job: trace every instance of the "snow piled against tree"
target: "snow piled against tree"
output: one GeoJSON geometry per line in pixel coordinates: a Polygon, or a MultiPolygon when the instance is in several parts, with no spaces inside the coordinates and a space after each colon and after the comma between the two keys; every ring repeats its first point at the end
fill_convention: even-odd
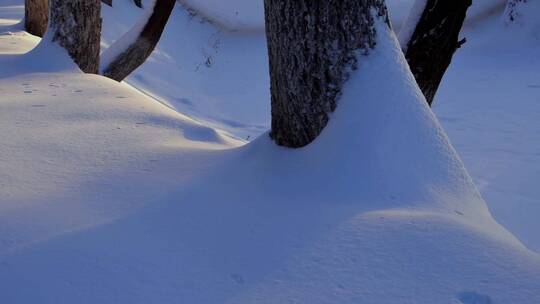
{"type": "Polygon", "coordinates": [[[105,48],[101,53],[100,64],[100,73],[103,73],[103,70],[107,67],[119,56],[131,46],[138,39],[140,35],[147,23],[152,14],[157,0],[147,0],[144,4],[143,14],[141,12],[141,16],[137,16],[138,19],[128,32],[121,36],[110,45],[105,48]]]}
{"type": "Polygon", "coordinates": [[[2,297],[6,302],[39,303],[75,302],[80,303],[278,303],[285,302],[316,303],[540,303],[540,260],[493,219],[432,112],[428,108],[405,63],[395,37],[381,26],[378,46],[369,56],[361,58],[359,68],[350,78],[337,109],[321,136],[305,149],[291,150],[276,146],[265,133],[244,147],[221,132],[201,125],[122,84],[97,76],[80,74],[74,69],[64,68],[66,54],[52,50],[47,56],[62,64],[54,70],[31,69],[37,52],[17,57],[3,55],[0,80],[2,128],[9,135],[0,138],[1,172],[7,176],[0,185],[5,196],[0,214],[0,254],[2,297]],[[3,64],[16,61],[28,63],[21,71],[18,64],[3,64]]]}

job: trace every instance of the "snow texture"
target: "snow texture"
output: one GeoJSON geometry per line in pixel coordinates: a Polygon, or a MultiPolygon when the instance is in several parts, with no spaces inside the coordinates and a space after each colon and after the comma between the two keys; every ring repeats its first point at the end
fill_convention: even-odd
{"type": "MultiPolygon", "coordinates": [[[[227,133],[208,126],[207,118],[220,112],[195,111],[198,122],[180,113],[181,107],[167,107],[126,84],[120,84],[100,76],[82,75],[60,47],[44,44],[21,56],[38,40],[11,27],[7,33],[0,27],[0,166],[0,300],[4,303],[309,303],[540,303],[540,257],[495,221],[434,114],[440,118],[498,220],[533,248],[537,242],[539,156],[538,120],[539,41],[530,26],[515,29],[502,25],[499,14],[469,29],[471,44],[458,54],[441,89],[435,113],[428,108],[407,67],[396,38],[382,27],[376,51],[362,59],[358,70],[349,80],[337,109],[321,136],[306,148],[293,151],[275,146],[265,133],[248,144],[231,138],[227,133]]],[[[254,85],[266,71],[259,63],[243,69],[229,69],[264,58],[264,43],[254,36],[220,36],[229,50],[220,53],[214,67],[197,71],[186,68],[200,59],[196,50],[213,32],[211,24],[186,23],[181,10],[176,11],[178,29],[168,35],[192,31],[184,40],[168,36],[146,67],[139,71],[139,82],[163,95],[184,98],[193,95],[219,96],[219,88],[245,92],[224,94],[224,98],[239,97],[236,103],[228,103],[231,112],[246,103],[243,115],[261,113],[257,103],[269,103],[269,98],[254,85]],[[188,40],[201,43],[184,52],[184,62],[172,56],[172,45],[189,45],[188,40]],[[230,55],[243,49],[254,53],[248,61],[230,55]],[[179,75],[177,92],[165,85],[171,76],[179,75]],[[229,79],[216,77],[212,83],[203,81],[228,71],[229,79]],[[193,75],[197,80],[183,83],[193,75]]],[[[14,0],[0,1],[0,25],[8,24],[1,16],[11,16],[14,0]]],[[[254,129],[238,126],[230,130],[254,129]]]]}

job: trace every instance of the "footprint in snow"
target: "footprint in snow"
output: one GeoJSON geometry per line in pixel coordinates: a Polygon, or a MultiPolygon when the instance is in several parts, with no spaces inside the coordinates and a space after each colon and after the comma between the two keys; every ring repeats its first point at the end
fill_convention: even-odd
{"type": "Polygon", "coordinates": [[[493,303],[490,297],[486,295],[481,294],[471,291],[465,291],[467,292],[462,292],[457,295],[457,300],[458,298],[460,304],[493,304],[493,303]]]}
{"type": "Polygon", "coordinates": [[[238,284],[242,284],[244,283],[244,279],[241,275],[237,274],[231,274],[231,278],[238,284]]]}

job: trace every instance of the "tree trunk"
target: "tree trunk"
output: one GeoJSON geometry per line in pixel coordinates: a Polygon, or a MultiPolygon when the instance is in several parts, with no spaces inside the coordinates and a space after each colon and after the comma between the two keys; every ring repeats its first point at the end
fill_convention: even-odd
{"type": "Polygon", "coordinates": [[[47,29],[48,21],[49,7],[48,9],[49,0],[25,0],[25,28],[27,32],[31,34],[36,36],[43,37],[47,29]]]}
{"type": "Polygon", "coordinates": [[[107,49],[103,55],[103,65],[101,70],[103,75],[120,82],[146,61],[158,43],[176,2],[175,0],[155,0],[153,7],[148,8],[153,11],[149,16],[145,15],[146,21],[141,29],[134,29],[121,38],[107,49]],[[133,31],[140,31],[133,40],[133,31]]]}
{"type": "Polygon", "coordinates": [[[113,3],[113,0],[102,0],[100,1],[107,5],[112,7],[113,3]]]}
{"type": "Polygon", "coordinates": [[[414,31],[407,44],[403,46],[407,60],[419,86],[423,93],[429,105],[431,105],[435,96],[437,90],[456,50],[465,42],[465,39],[459,41],[459,34],[464,22],[468,8],[472,5],[472,0],[455,0],[449,1],[427,0],[416,0],[419,1],[426,1],[425,7],[415,27],[414,31]]]}
{"type": "Polygon", "coordinates": [[[279,145],[296,148],[305,146],[313,141],[325,127],[329,119],[329,114],[335,110],[344,83],[347,79],[349,70],[357,68],[358,54],[367,54],[375,45],[376,32],[375,25],[375,18],[382,17],[389,26],[386,8],[383,0],[264,0],[271,84],[272,125],[270,137],[279,145]]]}
{"type": "Polygon", "coordinates": [[[101,5],[100,0],[73,0],[69,1],[61,0],[50,0],[50,26],[52,41],[57,43],[64,48],[83,72],[88,73],[98,73],[99,67],[100,39],[101,33],[101,22],[100,11],[101,5]]]}

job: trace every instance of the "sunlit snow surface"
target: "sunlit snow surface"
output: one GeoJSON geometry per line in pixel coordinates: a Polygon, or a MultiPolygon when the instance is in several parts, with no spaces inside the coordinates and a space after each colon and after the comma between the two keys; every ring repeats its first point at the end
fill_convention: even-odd
{"type": "MultiPolygon", "coordinates": [[[[505,0],[480,0],[473,3],[461,37],[467,38],[467,43],[458,51],[435,99],[434,109],[481,191],[487,198],[495,217],[513,232],[532,249],[540,251],[540,222],[535,218],[540,212],[540,188],[535,186],[535,181],[540,179],[540,140],[538,136],[538,97],[540,93],[537,82],[540,77],[540,39],[539,26],[518,24],[518,28],[508,29],[502,20],[505,0]],[[522,27],[527,27],[525,37],[518,34],[522,27]]],[[[211,12],[200,10],[195,16],[178,5],[157,49],[149,61],[128,78],[128,82],[181,112],[197,120],[224,130],[239,138],[252,140],[269,128],[270,110],[266,42],[262,32],[231,32],[202,18],[211,12]]],[[[114,9],[104,7],[105,41],[110,42],[137,21],[136,15],[142,13],[128,0],[118,1],[114,9]]],[[[408,14],[413,1],[388,1],[394,27],[398,29],[408,14]]],[[[247,12],[262,7],[255,2],[248,2],[241,10],[247,12]]],[[[201,7],[211,2],[199,1],[201,7]]],[[[535,13],[535,9],[529,9],[530,15],[535,13]]],[[[263,16],[261,11],[252,16],[263,16]]],[[[230,3],[238,4],[243,1],[238,0],[230,3]]],[[[227,8],[232,10],[237,7],[232,5],[227,8]]]]}
{"type": "MultiPolygon", "coordinates": [[[[292,151],[275,146],[265,134],[245,146],[218,129],[208,127],[204,111],[193,112],[201,124],[127,86],[101,77],[79,74],[62,50],[45,44],[26,55],[7,55],[3,48],[23,35],[19,32],[0,36],[0,127],[3,131],[0,143],[0,301],[8,303],[439,303],[540,303],[540,257],[525,248],[519,241],[494,221],[432,112],[428,109],[403,61],[394,36],[380,29],[381,37],[376,51],[364,60],[347,85],[340,105],[321,137],[306,149],[292,151]]],[[[508,93],[489,91],[497,100],[483,100],[485,87],[470,84],[455,70],[450,72],[438,101],[449,108],[438,117],[450,128],[450,137],[462,155],[489,169],[471,166],[496,185],[490,159],[499,157],[495,135],[471,123],[484,123],[493,128],[492,113],[509,113],[495,122],[512,121],[518,113],[527,124],[539,114],[534,105],[527,103],[538,95],[521,93],[528,115],[507,106],[499,96],[523,89],[504,75],[498,85],[509,89],[508,93]],[[448,81],[470,89],[478,105],[462,101],[464,94],[450,95],[448,81]],[[475,143],[484,136],[486,144],[475,143]]],[[[536,136],[524,125],[520,137],[511,137],[505,149],[517,150],[534,160],[534,152],[520,145],[536,136]]],[[[492,58],[489,63],[478,61],[476,77],[515,66],[492,58]]],[[[178,74],[154,74],[144,66],[141,72],[165,83],[178,74]]],[[[482,43],[496,43],[486,38],[462,56],[480,57],[482,43]]],[[[536,73],[524,65],[517,67],[524,80],[534,79],[536,73]]],[[[173,58],[158,50],[148,65],[173,58]]],[[[531,56],[508,46],[508,58],[531,56]]],[[[522,192],[509,192],[508,205],[522,192]]],[[[234,84],[235,77],[213,79],[234,84]]],[[[192,86],[193,91],[206,92],[203,86],[192,86]]],[[[269,103],[263,93],[256,102],[269,103]]],[[[183,99],[182,88],[182,83],[175,96],[183,99]]],[[[516,171],[515,181],[523,177],[523,171],[516,171]]],[[[229,90],[240,96],[235,85],[229,90]]],[[[480,181],[480,189],[491,189],[480,181]]],[[[510,210],[507,218],[518,218],[510,210]]],[[[506,164],[515,168],[515,159],[506,164]]],[[[538,60],[527,63],[534,68],[538,60]]],[[[160,90],[166,87],[147,85],[160,90]]]]}

